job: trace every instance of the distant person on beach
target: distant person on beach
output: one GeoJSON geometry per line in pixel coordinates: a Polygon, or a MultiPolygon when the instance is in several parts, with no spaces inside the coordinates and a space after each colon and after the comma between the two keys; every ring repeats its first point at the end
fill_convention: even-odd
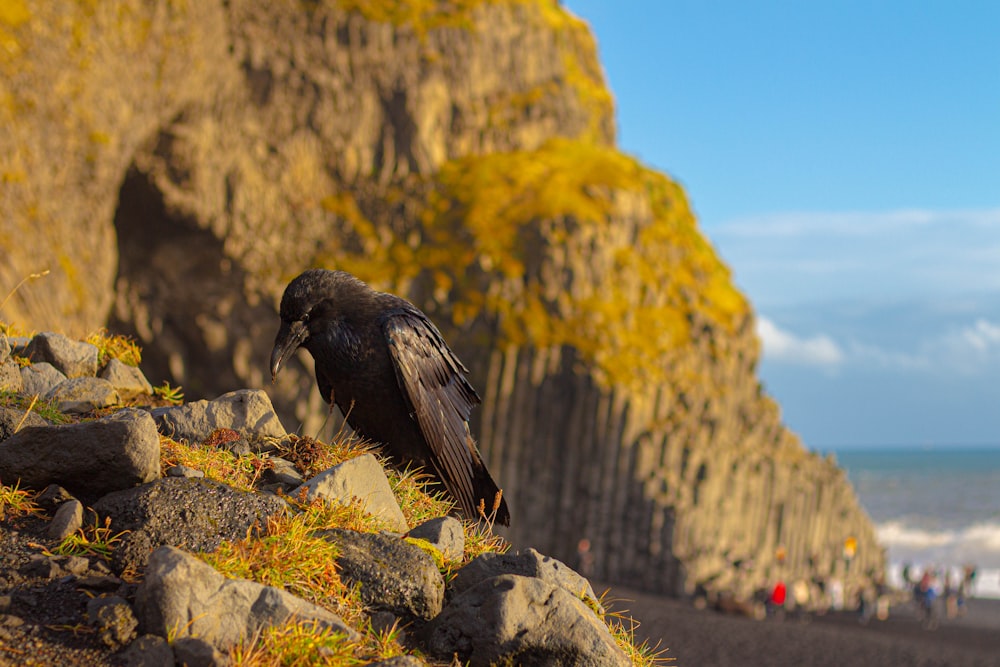
{"type": "Polygon", "coordinates": [[[889,618],[890,610],[890,603],[889,588],[886,584],[884,576],[880,574],[875,580],[876,602],[876,616],[880,621],[884,621],[889,618]]]}
{"type": "Polygon", "coordinates": [[[926,568],[922,575],[914,590],[914,597],[920,612],[920,620],[923,626],[927,629],[934,629],[937,625],[937,619],[935,614],[934,605],[936,594],[932,572],[931,568],[926,568]]]}
{"type": "Polygon", "coordinates": [[[786,585],[783,580],[779,579],[774,586],[770,594],[768,607],[771,615],[773,615],[780,620],[784,614],[784,607],[786,600],[787,590],[786,585]]]}
{"type": "Polygon", "coordinates": [[[828,586],[831,608],[836,611],[844,610],[844,589],[843,584],[839,578],[834,577],[829,580],[829,588],[828,586]]]}
{"type": "Polygon", "coordinates": [[[946,569],[944,576],[943,602],[945,613],[945,617],[949,619],[955,618],[958,614],[957,607],[958,590],[953,583],[952,573],[950,569],[946,569]]]}
{"type": "Polygon", "coordinates": [[[581,538],[578,543],[577,557],[578,563],[577,562],[579,573],[588,579],[593,574],[594,556],[591,550],[591,544],[588,538],[581,538]]]}
{"type": "Polygon", "coordinates": [[[972,565],[967,565],[963,567],[963,575],[957,587],[956,602],[956,614],[960,617],[965,615],[966,611],[966,600],[971,594],[971,588],[976,575],[977,568],[972,565]]]}
{"type": "Polygon", "coordinates": [[[867,625],[870,621],[875,611],[875,596],[872,588],[868,585],[863,585],[858,592],[858,603],[857,607],[859,616],[859,623],[867,625]]]}
{"type": "Polygon", "coordinates": [[[804,620],[809,609],[811,594],[808,582],[804,579],[799,578],[793,583],[792,590],[792,601],[794,604],[794,614],[797,619],[804,620]]]}

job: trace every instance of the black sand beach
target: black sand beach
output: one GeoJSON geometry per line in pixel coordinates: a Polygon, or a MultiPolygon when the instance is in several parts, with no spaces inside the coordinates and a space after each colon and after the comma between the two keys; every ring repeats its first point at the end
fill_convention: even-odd
{"type": "Polygon", "coordinates": [[[974,599],[968,601],[968,613],[962,618],[941,620],[936,630],[925,630],[918,621],[914,608],[907,604],[896,606],[886,621],[873,619],[866,625],[859,623],[857,614],[848,612],[830,613],[799,620],[789,617],[781,621],[769,618],[763,621],[725,614],[712,610],[697,610],[687,601],[648,595],[632,589],[612,587],[605,600],[615,612],[625,610],[641,625],[635,629],[636,638],[667,649],[663,656],[675,659],[667,664],[678,667],[729,667],[733,666],[778,667],[804,666],[815,667],[1000,667],[1000,600],[974,599]]]}

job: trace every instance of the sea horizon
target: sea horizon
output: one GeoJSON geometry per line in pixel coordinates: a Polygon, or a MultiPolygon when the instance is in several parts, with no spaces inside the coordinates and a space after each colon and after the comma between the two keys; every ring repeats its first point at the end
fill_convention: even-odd
{"type": "Polygon", "coordinates": [[[940,445],[902,445],[864,448],[849,447],[832,451],[839,466],[845,469],[862,505],[874,523],[880,543],[886,548],[889,584],[905,586],[902,575],[905,566],[916,572],[929,568],[942,574],[950,571],[954,577],[965,567],[975,567],[977,572],[973,593],[985,597],[1000,597],[1000,446],[940,445]]]}

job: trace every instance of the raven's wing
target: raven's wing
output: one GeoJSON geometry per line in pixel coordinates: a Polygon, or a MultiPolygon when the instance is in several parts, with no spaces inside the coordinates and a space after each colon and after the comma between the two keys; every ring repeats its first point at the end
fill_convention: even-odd
{"type": "Polygon", "coordinates": [[[432,463],[469,519],[476,518],[478,501],[475,483],[477,472],[483,465],[470,434],[467,423],[473,407],[480,403],[480,398],[464,376],[468,371],[448,347],[436,327],[417,310],[400,310],[386,318],[384,327],[398,382],[410,405],[412,415],[416,420],[433,455],[432,463]]]}

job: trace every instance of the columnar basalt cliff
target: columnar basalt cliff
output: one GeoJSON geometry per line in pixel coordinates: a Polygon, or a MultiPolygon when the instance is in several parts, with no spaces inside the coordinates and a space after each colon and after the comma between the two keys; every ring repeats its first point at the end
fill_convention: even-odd
{"type": "MultiPolygon", "coordinates": [[[[874,533],[841,469],[804,449],[754,376],[759,353],[751,309],[732,284],[727,270],[698,231],[680,187],[615,150],[613,109],[588,28],[551,0],[482,0],[451,3],[447,14],[436,3],[327,1],[173,3],[143,0],[96,4],[63,0],[42,6],[14,0],[0,16],[0,121],[11,130],[0,135],[0,292],[43,268],[52,272],[13,293],[0,316],[18,324],[85,332],[103,325],[136,335],[146,352],[147,374],[183,384],[189,398],[212,397],[238,386],[266,386],[266,358],[277,324],[275,307],[283,285],[312,264],[349,270],[376,286],[407,295],[436,320],[468,366],[485,401],[474,423],[485,457],[506,491],[514,517],[510,538],[573,563],[583,538],[592,545],[583,558],[595,577],[677,593],[694,587],[751,589],[776,576],[866,576],[883,566],[874,533]],[[858,540],[853,560],[842,557],[848,537],[858,540]]],[[[286,420],[314,432],[325,413],[303,358],[270,391],[286,420]]]]}

